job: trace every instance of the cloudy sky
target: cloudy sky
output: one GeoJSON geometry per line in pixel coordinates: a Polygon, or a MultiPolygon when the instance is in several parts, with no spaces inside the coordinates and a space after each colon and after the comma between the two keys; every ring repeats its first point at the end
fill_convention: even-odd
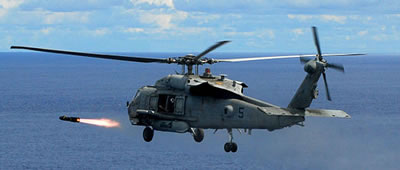
{"type": "Polygon", "coordinates": [[[220,0],[216,1],[208,0],[67,0],[60,1],[41,0],[0,0],[0,51],[9,51],[10,45],[24,45],[71,50],[103,52],[196,52],[201,51],[217,41],[224,40],[233,40],[230,44],[226,45],[217,50],[222,52],[315,53],[310,27],[317,26],[319,30],[319,34],[323,52],[400,53],[398,46],[400,39],[400,1],[394,0],[273,0],[266,1],[260,0],[220,0]]]}

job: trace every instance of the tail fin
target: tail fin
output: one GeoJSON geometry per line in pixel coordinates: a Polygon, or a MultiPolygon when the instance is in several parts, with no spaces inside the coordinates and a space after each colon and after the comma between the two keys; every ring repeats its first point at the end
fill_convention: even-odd
{"type": "Polygon", "coordinates": [[[304,109],[310,106],[312,102],[312,100],[316,98],[318,94],[318,90],[316,89],[317,85],[317,83],[321,75],[324,70],[324,66],[318,62],[314,60],[309,60],[311,61],[308,61],[304,68],[306,72],[308,72],[307,76],[306,76],[301,85],[298,89],[287,108],[302,109],[304,109]]]}

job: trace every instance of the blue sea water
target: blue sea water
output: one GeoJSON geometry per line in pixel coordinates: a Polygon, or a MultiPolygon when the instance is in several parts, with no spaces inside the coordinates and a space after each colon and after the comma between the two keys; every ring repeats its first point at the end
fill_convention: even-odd
{"type": "MultiPolygon", "coordinates": [[[[331,70],[326,71],[333,101],[326,101],[322,80],[319,84],[320,97],[312,103],[312,108],[339,109],[344,110],[351,115],[352,119],[321,118],[307,117],[304,127],[295,126],[271,132],[264,130],[254,130],[251,136],[234,132],[234,140],[239,146],[238,153],[224,153],[223,146],[228,139],[227,131],[221,130],[214,134],[212,130],[206,130],[204,142],[200,143],[195,142],[190,134],[179,134],[164,132],[156,132],[153,141],[149,143],[144,142],[142,136],[143,127],[137,127],[130,125],[125,104],[141,86],[154,84],[157,79],[181,70],[180,66],[172,65],[134,63],[51,54],[24,52],[0,53],[0,169],[398,169],[400,146],[400,57],[395,55],[370,55],[359,57],[335,57],[327,58],[330,62],[343,63],[346,70],[345,74],[331,70]],[[110,118],[121,122],[121,128],[105,128],[82,124],[63,122],[57,118],[62,115],[75,116],[86,118],[110,118]]],[[[249,87],[244,94],[282,106],[286,106],[305,76],[305,72],[297,59],[276,60],[235,63],[222,63],[210,66],[214,74],[227,74],[229,78],[245,82],[249,87]]],[[[256,56],[261,56],[266,54],[222,53],[215,53],[209,57],[217,56],[222,58],[256,56]]],[[[139,53],[130,55],[153,57],[166,57],[184,55],[177,53],[139,53]]]]}

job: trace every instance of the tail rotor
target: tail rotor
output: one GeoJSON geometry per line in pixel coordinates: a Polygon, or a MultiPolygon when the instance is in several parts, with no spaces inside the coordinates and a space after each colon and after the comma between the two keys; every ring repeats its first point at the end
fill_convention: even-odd
{"type": "MultiPolygon", "coordinates": [[[[322,65],[323,67],[322,73],[325,87],[327,99],[330,101],[332,100],[328,86],[326,73],[325,72],[327,68],[331,68],[333,69],[344,73],[344,68],[342,64],[330,63],[328,63],[323,57],[323,53],[322,55],[321,50],[318,36],[317,29],[314,25],[312,28],[312,29],[314,41],[317,51],[316,57],[315,58],[315,62],[316,62],[322,65]]],[[[301,56],[300,60],[302,63],[306,63],[310,61],[311,59],[302,58],[301,56]]]]}

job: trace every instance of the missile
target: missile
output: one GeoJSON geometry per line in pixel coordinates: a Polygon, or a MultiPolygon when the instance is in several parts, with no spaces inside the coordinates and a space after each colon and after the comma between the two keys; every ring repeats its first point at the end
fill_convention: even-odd
{"type": "Polygon", "coordinates": [[[68,117],[64,115],[62,116],[60,116],[59,119],[64,121],[68,121],[78,123],[80,122],[80,118],[78,117],[68,117]]]}

